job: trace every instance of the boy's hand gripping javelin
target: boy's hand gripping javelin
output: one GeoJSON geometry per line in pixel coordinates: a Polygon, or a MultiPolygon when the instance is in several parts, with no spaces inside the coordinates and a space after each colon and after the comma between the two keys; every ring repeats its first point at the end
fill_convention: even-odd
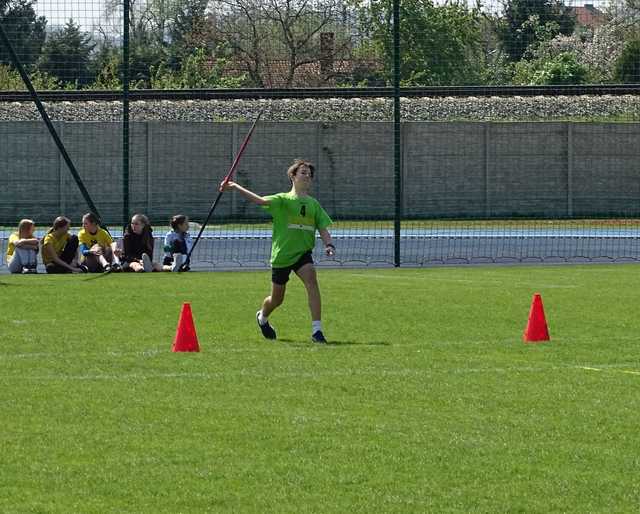
{"type": "Polygon", "coordinates": [[[228,172],[220,184],[217,197],[213,203],[205,220],[200,228],[198,235],[196,237],[184,263],[180,266],[179,271],[184,271],[189,267],[191,256],[205,229],[227,185],[231,180],[243,154],[249,142],[258,122],[264,112],[262,109],[258,114],[251,127],[244,139],[238,151],[228,172]]]}

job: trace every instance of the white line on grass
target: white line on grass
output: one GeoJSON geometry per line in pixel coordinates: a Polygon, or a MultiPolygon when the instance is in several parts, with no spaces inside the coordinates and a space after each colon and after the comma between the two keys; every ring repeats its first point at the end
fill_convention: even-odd
{"type": "Polygon", "coordinates": [[[578,369],[595,372],[600,372],[607,371],[615,373],[620,373],[634,375],[640,375],[640,371],[629,370],[621,369],[615,369],[615,365],[609,365],[602,368],[598,368],[583,366],[577,366],[578,369]]]}
{"type": "Polygon", "coordinates": [[[177,379],[198,379],[209,380],[232,376],[243,376],[268,379],[281,378],[308,378],[360,376],[393,377],[426,376],[438,374],[456,374],[477,373],[500,374],[517,372],[532,373],[546,373],[552,371],[583,370],[595,372],[608,371],[627,374],[640,375],[640,371],[626,370],[609,368],[604,369],[587,366],[572,366],[563,366],[534,367],[530,366],[519,367],[469,368],[440,369],[434,368],[426,370],[406,369],[395,370],[373,369],[366,370],[358,369],[323,371],[300,371],[258,372],[244,369],[240,370],[229,370],[217,372],[171,373],[162,373],[96,374],[72,375],[57,374],[47,375],[30,375],[2,376],[0,380],[15,381],[126,381],[177,379]]]}

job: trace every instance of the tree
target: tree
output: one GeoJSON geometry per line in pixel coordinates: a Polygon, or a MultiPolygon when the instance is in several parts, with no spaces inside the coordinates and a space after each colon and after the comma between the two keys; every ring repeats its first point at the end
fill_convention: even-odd
{"type": "Polygon", "coordinates": [[[38,62],[38,69],[59,79],[64,83],[75,84],[79,86],[88,84],[93,78],[89,70],[90,56],[95,46],[90,34],[81,31],[79,26],[70,19],[63,28],[53,33],[46,41],[43,47],[41,56],[38,62]]]}
{"type": "Polygon", "coordinates": [[[575,26],[575,19],[569,7],[564,6],[559,0],[505,0],[504,15],[497,25],[496,32],[501,42],[503,49],[512,61],[519,61],[523,56],[527,48],[536,43],[538,32],[530,20],[535,18],[541,26],[548,26],[554,24],[556,32],[552,37],[558,34],[570,35],[573,31],[575,26]]]}
{"type": "Polygon", "coordinates": [[[615,63],[615,69],[614,76],[616,80],[622,83],[640,83],[640,39],[634,39],[626,42],[621,54],[615,63]]]}
{"type": "MultiPolygon", "coordinates": [[[[401,76],[405,85],[450,85],[479,83],[481,72],[481,60],[482,47],[479,12],[457,3],[448,3],[438,5],[430,0],[405,0],[400,4],[401,76]]],[[[392,9],[393,5],[391,0],[372,0],[370,7],[370,19],[367,20],[365,11],[364,22],[373,28],[371,36],[382,54],[388,79],[390,79],[393,66],[392,9]]]]}
{"type": "Polygon", "coordinates": [[[290,87],[299,81],[305,85],[311,85],[311,72],[300,79],[301,70],[307,65],[317,65],[317,80],[325,81],[332,78],[331,62],[348,53],[351,46],[351,35],[343,19],[344,5],[341,0],[321,0],[313,4],[307,0],[216,0],[217,7],[212,14],[213,32],[216,43],[229,48],[231,58],[258,88],[274,85],[290,87]],[[324,65],[326,74],[321,71],[324,65]]]}
{"type": "MultiPolygon", "coordinates": [[[[181,69],[182,61],[190,56],[194,49],[212,46],[211,37],[207,36],[206,32],[210,25],[206,16],[208,0],[129,0],[130,10],[129,32],[130,36],[130,74],[133,85],[139,87],[151,87],[152,75],[160,69],[168,68],[176,72],[181,69]]],[[[107,0],[105,18],[111,25],[122,26],[122,0],[107,0]]],[[[113,58],[107,58],[106,62],[113,69],[113,58]]],[[[106,79],[107,84],[112,79],[106,79]]]]}
{"type": "MultiPolygon", "coordinates": [[[[37,16],[34,8],[35,0],[0,0],[0,21],[10,40],[14,49],[23,65],[29,66],[36,62],[39,57],[45,38],[46,18],[37,16]]],[[[0,44],[0,64],[12,64],[8,50],[0,44]]]]}
{"type": "Polygon", "coordinates": [[[176,69],[180,67],[183,61],[191,56],[194,48],[204,48],[213,45],[212,37],[209,33],[209,24],[207,18],[207,8],[208,0],[182,0],[174,6],[172,18],[166,22],[169,39],[168,49],[169,55],[169,64],[176,69]]]}

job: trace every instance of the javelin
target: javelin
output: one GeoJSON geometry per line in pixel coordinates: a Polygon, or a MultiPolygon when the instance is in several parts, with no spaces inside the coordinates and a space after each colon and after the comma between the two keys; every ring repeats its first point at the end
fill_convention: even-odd
{"type": "Polygon", "coordinates": [[[225,187],[231,179],[249,142],[258,122],[264,111],[262,109],[258,114],[251,127],[244,139],[238,151],[228,172],[221,183],[218,190],[218,194],[212,205],[206,218],[201,227],[197,236],[196,237],[184,263],[180,266],[179,271],[184,271],[189,266],[192,254],[197,244],[201,238],[202,234],[222,196],[225,187]]]}

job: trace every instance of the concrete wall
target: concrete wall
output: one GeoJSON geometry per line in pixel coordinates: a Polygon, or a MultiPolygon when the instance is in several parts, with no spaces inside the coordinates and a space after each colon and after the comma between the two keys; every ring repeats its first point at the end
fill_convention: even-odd
{"type": "MultiPolygon", "coordinates": [[[[403,209],[406,218],[438,217],[573,216],[640,215],[640,124],[532,123],[445,123],[411,122],[403,124],[403,209]]],[[[334,218],[393,217],[394,207],[393,125],[379,122],[330,123],[316,122],[265,122],[259,126],[241,162],[236,180],[262,194],[288,189],[285,169],[294,157],[306,157],[318,165],[315,195],[334,218]]],[[[234,123],[149,122],[131,124],[130,210],[146,212],[157,225],[180,211],[197,219],[205,216],[215,195],[218,181],[225,173],[250,124],[234,123]]],[[[0,131],[0,222],[11,223],[22,217],[32,217],[44,224],[63,212],[77,222],[87,207],[42,122],[1,122],[0,131]]],[[[119,223],[122,210],[122,148],[120,123],[57,123],[56,127],[98,208],[106,219],[119,223]]],[[[261,211],[232,193],[224,196],[215,216],[240,218],[262,216],[261,211]]]]}

